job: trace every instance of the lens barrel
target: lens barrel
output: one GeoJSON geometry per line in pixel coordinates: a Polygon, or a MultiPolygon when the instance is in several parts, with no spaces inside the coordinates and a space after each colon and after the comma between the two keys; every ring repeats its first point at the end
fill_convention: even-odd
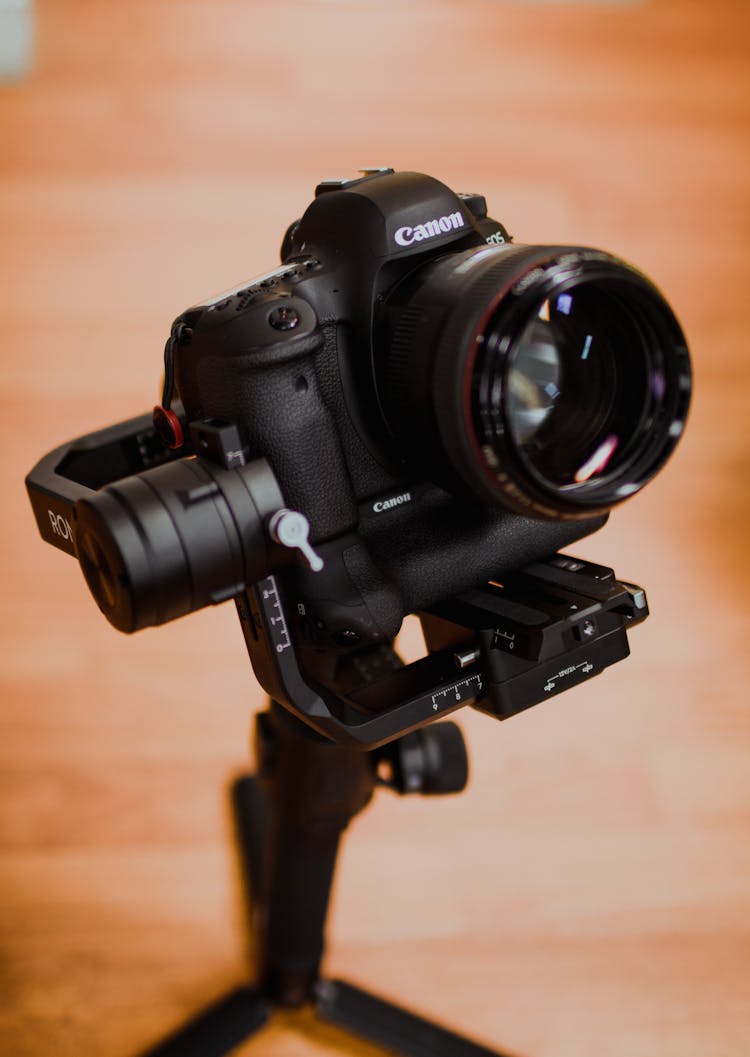
{"type": "Polygon", "coordinates": [[[507,246],[473,249],[423,265],[389,295],[382,315],[376,368],[382,411],[395,440],[426,476],[446,487],[536,518],[577,519],[603,513],[645,485],[669,457],[683,430],[692,386],[686,340],[670,307],[655,286],[634,267],[606,253],[581,247],[507,246]]]}
{"type": "Polygon", "coordinates": [[[101,611],[117,629],[126,632],[164,623],[208,605],[215,604],[242,592],[247,586],[269,574],[272,544],[264,526],[268,517],[284,505],[276,480],[264,458],[234,469],[224,469],[203,459],[186,457],[118,481],[76,504],[76,548],[85,579],[101,611]]]}

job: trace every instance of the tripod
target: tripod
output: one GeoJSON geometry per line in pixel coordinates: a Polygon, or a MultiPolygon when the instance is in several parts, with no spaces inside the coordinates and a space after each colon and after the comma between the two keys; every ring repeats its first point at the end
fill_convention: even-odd
{"type": "Polygon", "coordinates": [[[459,728],[447,721],[408,735],[384,749],[367,752],[325,740],[274,702],[268,711],[257,716],[256,736],[258,775],[239,779],[233,786],[233,803],[244,878],[256,928],[257,984],[235,989],[141,1057],[221,1057],[263,1028],[275,1008],[295,1009],[312,1004],[317,1017],[402,1057],[500,1057],[504,1056],[344,981],[323,979],[320,974],[329,897],[341,837],[349,822],[370,802],[377,784],[387,784],[402,792],[444,793],[462,790],[467,780],[466,754],[459,728]]]}

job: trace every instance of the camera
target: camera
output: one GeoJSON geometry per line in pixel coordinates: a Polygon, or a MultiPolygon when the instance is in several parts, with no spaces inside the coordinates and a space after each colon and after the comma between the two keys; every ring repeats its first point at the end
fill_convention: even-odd
{"type": "Polygon", "coordinates": [[[283,236],[279,268],[187,309],[173,323],[165,349],[163,400],[153,413],[65,445],[42,460],[26,481],[43,538],[78,557],[88,584],[104,615],[123,632],[163,623],[207,605],[235,598],[255,673],[268,692],[328,738],[351,738],[369,748],[470,701],[502,718],[595,673],[628,653],[624,628],[647,615],[643,590],[616,580],[612,571],[556,553],[602,526],[611,508],[639,490],[664,466],[683,430],[690,397],[690,364],[685,338],[669,304],[643,273],[609,253],[579,246],[516,244],[478,193],[458,194],[428,175],[380,169],[317,185],[314,200],[283,236]],[[429,655],[402,667],[390,647],[406,613],[422,617],[429,655]]]}

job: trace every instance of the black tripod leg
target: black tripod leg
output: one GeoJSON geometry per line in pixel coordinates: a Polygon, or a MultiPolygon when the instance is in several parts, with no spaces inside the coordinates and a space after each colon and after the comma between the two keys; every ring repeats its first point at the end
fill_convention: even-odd
{"type": "Polygon", "coordinates": [[[253,902],[256,897],[262,874],[262,852],[265,839],[268,815],[268,804],[266,795],[257,778],[253,774],[236,778],[231,788],[231,800],[237,846],[239,853],[244,896],[248,914],[248,924],[251,923],[253,902]]]}
{"type": "MultiPolygon", "coordinates": [[[[143,1053],[139,1057],[222,1057],[260,1030],[269,1019],[270,1007],[265,997],[249,987],[239,987],[216,1001],[151,1049],[143,1053]]],[[[235,781],[231,788],[231,799],[241,870],[242,883],[249,926],[252,918],[253,891],[260,882],[261,870],[261,852],[265,835],[268,808],[265,794],[254,776],[243,776],[235,781]]]]}
{"type": "Polygon", "coordinates": [[[320,1019],[346,1030],[354,1035],[383,1047],[400,1057],[511,1057],[498,1051],[489,1049],[387,1001],[342,981],[332,980],[320,980],[316,988],[317,1001],[316,1014],[320,1019]]]}
{"type": "Polygon", "coordinates": [[[245,1040],[259,1031],[269,1019],[269,1009],[266,1001],[261,995],[249,988],[238,988],[198,1014],[186,1024],[153,1048],[143,1053],[140,1057],[223,1057],[245,1040]]]}

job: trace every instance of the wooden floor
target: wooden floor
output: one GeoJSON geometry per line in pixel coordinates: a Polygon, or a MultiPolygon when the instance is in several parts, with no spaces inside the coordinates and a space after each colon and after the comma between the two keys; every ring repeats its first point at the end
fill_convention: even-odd
{"type": "MultiPolygon", "coordinates": [[[[577,551],[648,587],[653,616],[632,634],[632,658],[595,681],[501,726],[467,710],[463,719],[473,764],[471,787],[462,797],[431,802],[383,797],[351,829],[338,877],[327,967],[524,1057],[741,1057],[750,1053],[750,489],[750,5],[745,1],[621,3],[379,2],[42,1],[38,5],[37,68],[26,81],[0,86],[0,486],[2,497],[0,628],[0,1052],[13,1057],[132,1057],[243,977],[245,944],[226,802],[227,783],[245,767],[251,716],[262,704],[230,605],[127,639],[106,625],[88,596],[76,563],[39,541],[23,491],[23,476],[39,456],[63,440],[149,408],[158,394],[163,344],[170,321],[187,304],[274,265],[283,228],[303,209],[317,180],[379,164],[428,172],[460,190],[479,190],[520,242],[581,242],[617,251],[652,275],[675,305],[690,338],[697,372],[695,405],[686,439],[668,470],[577,551]]],[[[377,1054],[304,1017],[283,1017],[242,1055],[377,1054]]]]}

